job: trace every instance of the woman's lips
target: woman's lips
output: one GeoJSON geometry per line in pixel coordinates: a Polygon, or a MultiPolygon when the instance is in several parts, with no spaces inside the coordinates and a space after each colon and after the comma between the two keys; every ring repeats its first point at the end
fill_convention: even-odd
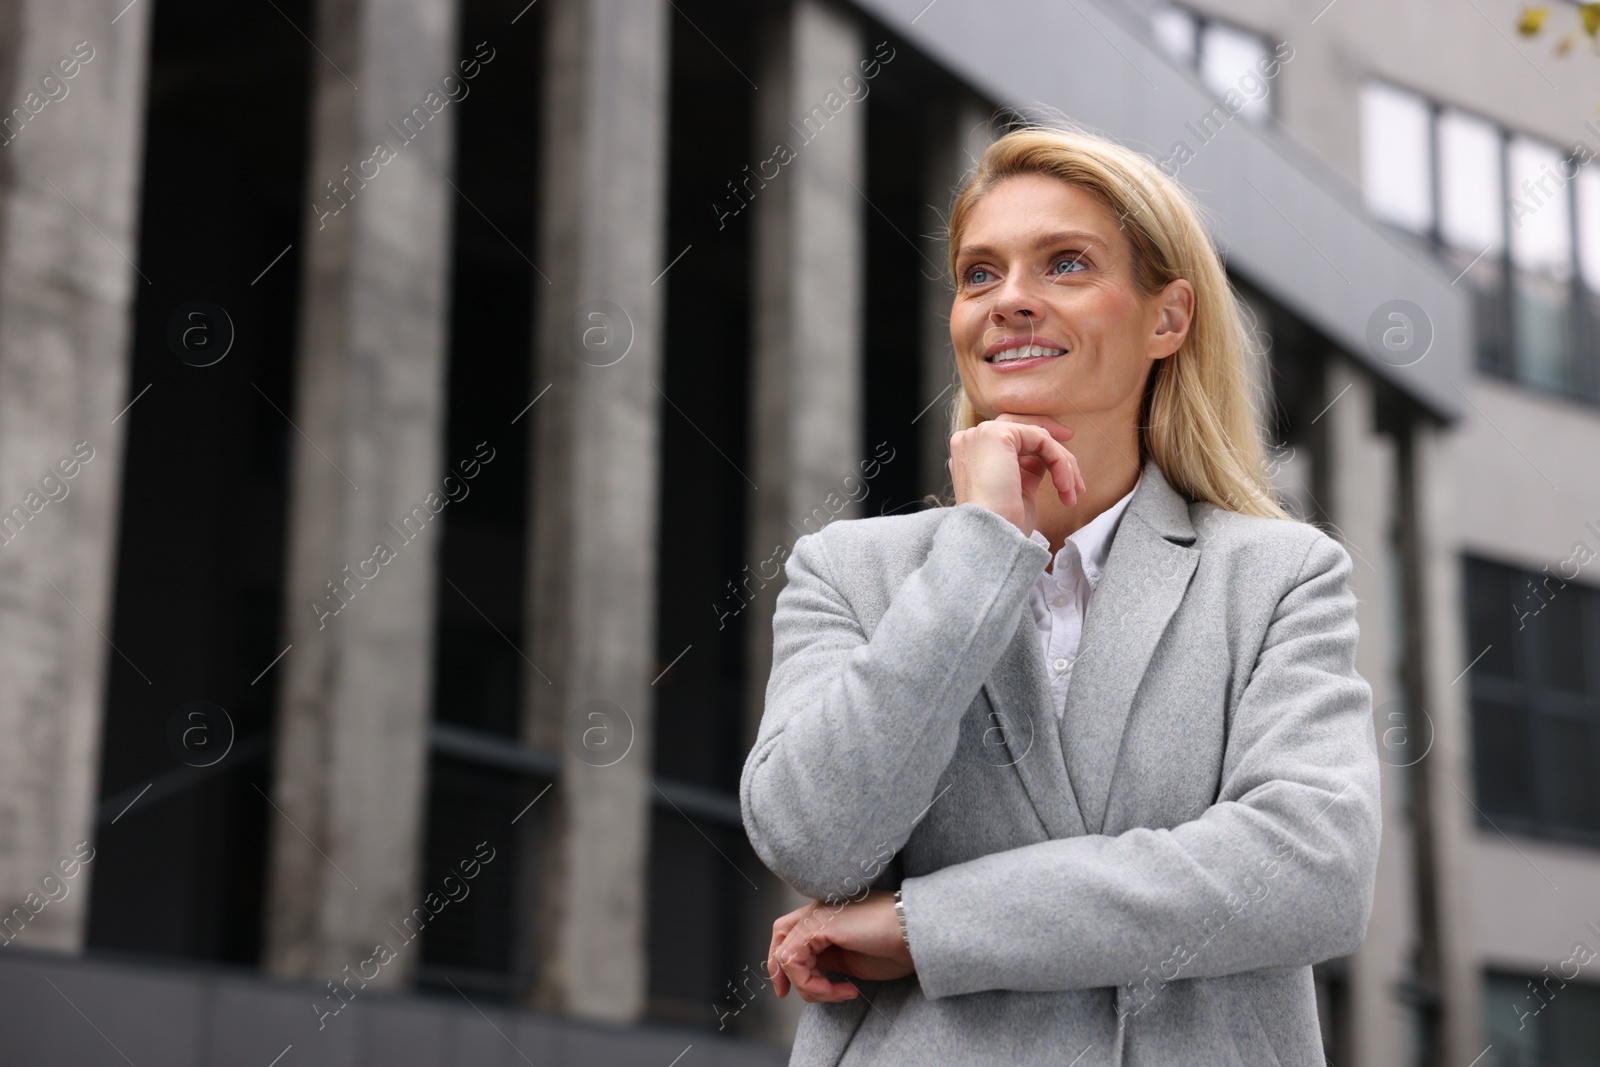
{"type": "Polygon", "coordinates": [[[1037,366],[1062,357],[1068,353],[1062,352],[1056,355],[1043,355],[1003,361],[995,361],[991,358],[985,360],[986,364],[996,371],[1018,370],[1037,366]]]}
{"type": "Polygon", "coordinates": [[[1050,358],[1055,358],[1070,352],[1069,346],[1052,338],[1028,335],[1000,339],[985,349],[984,361],[998,368],[1011,365],[1020,367],[1036,365],[1050,358]]]}

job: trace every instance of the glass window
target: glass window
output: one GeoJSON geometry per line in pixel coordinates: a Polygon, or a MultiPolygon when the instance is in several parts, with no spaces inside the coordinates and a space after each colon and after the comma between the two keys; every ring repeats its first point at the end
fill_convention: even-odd
{"type": "Polygon", "coordinates": [[[1600,687],[1591,682],[1590,663],[1600,658],[1600,590],[1574,581],[1563,582],[1558,573],[1572,573],[1573,558],[1538,572],[1468,557],[1465,576],[1469,660],[1477,659],[1469,674],[1478,808],[1500,829],[1600,845],[1600,779],[1592,772],[1600,753],[1600,687]]]}
{"type": "Polygon", "coordinates": [[[1431,107],[1422,97],[1378,81],[1364,84],[1361,95],[1361,170],[1363,191],[1368,208],[1381,219],[1421,234],[1431,230],[1433,219],[1431,164],[1431,107]]]}
{"type": "Polygon", "coordinates": [[[1195,16],[1181,8],[1166,5],[1156,8],[1151,15],[1153,35],[1158,46],[1171,57],[1188,66],[1195,66],[1198,52],[1198,23],[1195,16]]]}
{"type": "Polygon", "coordinates": [[[1473,670],[1476,675],[1488,675],[1509,680],[1517,678],[1519,665],[1516,656],[1516,633],[1536,611],[1536,601],[1524,606],[1520,602],[1523,594],[1521,573],[1514,569],[1469,558],[1467,575],[1469,630],[1475,640],[1467,658],[1475,663],[1473,670]]]}
{"type": "Polygon", "coordinates": [[[1500,817],[1510,816],[1530,820],[1536,817],[1535,780],[1529,769],[1532,762],[1529,741],[1532,732],[1530,719],[1519,706],[1482,698],[1474,703],[1474,744],[1478,759],[1478,799],[1480,806],[1500,817]]]}
{"type": "Polygon", "coordinates": [[[1542,684],[1564,691],[1582,694],[1587,691],[1585,649],[1595,647],[1595,638],[1586,633],[1585,606],[1586,597],[1562,595],[1577,588],[1561,580],[1558,574],[1552,574],[1540,581],[1540,590],[1548,599],[1540,614],[1547,617],[1544,634],[1541,679],[1542,684]]]}
{"type": "Polygon", "coordinates": [[[1502,140],[1499,130],[1491,123],[1451,108],[1440,113],[1438,125],[1440,238],[1448,244],[1476,255],[1488,248],[1491,253],[1504,246],[1505,204],[1502,167],[1502,140]]]}
{"type": "Polygon", "coordinates": [[[1577,181],[1578,232],[1578,247],[1580,266],[1585,283],[1591,291],[1600,292],[1600,171],[1591,169],[1600,165],[1600,160],[1581,168],[1577,181]]]}
{"type": "MultiPolygon", "coordinates": [[[[1552,1000],[1549,1009],[1540,1015],[1549,1017],[1541,1035],[1545,1045],[1547,1062],[1558,1067],[1578,1067],[1596,1062],[1596,1054],[1600,1047],[1600,986],[1573,982],[1561,988],[1559,993],[1564,999],[1559,1002],[1552,1000]]],[[[1571,974],[1571,965],[1561,961],[1552,967],[1553,971],[1571,974]]]]}
{"type": "Polygon", "coordinates": [[[1511,249],[1513,265],[1518,269],[1541,273],[1563,282],[1570,277],[1572,261],[1570,197],[1567,180],[1561,176],[1562,154],[1548,143],[1517,135],[1512,138],[1507,149],[1511,192],[1511,249]]]}
{"type": "MultiPolygon", "coordinates": [[[[1524,975],[1490,972],[1484,979],[1483,1017],[1486,1041],[1489,1045],[1481,1067],[1575,1067],[1595,1063],[1595,1051],[1600,1048],[1600,986],[1588,982],[1563,980],[1562,974],[1573,975],[1577,958],[1551,960],[1547,969],[1538,974],[1524,975]]],[[[1584,942],[1593,950],[1592,939],[1584,942]]]]}
{"type": "Polygon", "coordinates": [[[1572,365],[1570,337],[1572,305],[1570,286],[1543,273],[1513,272],[1511,298],[1511,328],[1517,378],[1526,383],[1555,391],[1565,392],[1575,389],[1574,370],[1572,365]]]}
{"type": "Polygon", "coordinates": [[[1593,729],[1587,717],[1580,712],[1572,716],[1552,717],[1546,739],[1550,749],[1546,764],[1550,772],[1547,787],[1550,791],[1551,813],[1561,824],[1600,831],[1600,810],[1597,806],[1594,783],[1594,768],[1593,729]]]}
{"type": "Polygon", "coordinates": [[[1202,80],[1221,97],[1233,92],[1244,102],[1237,113],[1256,121],[1261,121],[1271,117],[1270,83],[1261,72],[1272,52],[1262,37],[1222,23],[1207,21],[1200,30],[1199,69],[1202,80]]]}
{"type": "Polygon", "coordinates": [[[1383,221],[1429,239],[1460,287],[1472,293],[1477,365],[1485,372],[1572,397],[1600,402],[1600,163],[1583,167],[1584,155],[1525,134],[1516,134],[1458,108],[1439,105],[1400,87],[1376,79],[1363,86],[1361,98],[1361,178],[1367,210],[1383,221]]]}
{"type": "Polygon", "coordinates": [[[1534,385],[1560,391],[1571,391],[1576,385],[1572,356],[1572,224],[1570,183],[1561,177],[1562,154],[1550,144],[1520,135],[1510,139],[1507,156],[1511,200],[1510,252],[1513,269],[1512,329],[1518,377],[1534,385]]]}
{"type": "Polygon", "coordinates": [[[1537,1005],[1526,978],[1491,973],[1485,979],[1482,1011],[1487,1040],[1491,1047],[1489,1060],[1493,1067],[1540,1067],[1537,1016],[1531,1015],[1537,1005]]]}

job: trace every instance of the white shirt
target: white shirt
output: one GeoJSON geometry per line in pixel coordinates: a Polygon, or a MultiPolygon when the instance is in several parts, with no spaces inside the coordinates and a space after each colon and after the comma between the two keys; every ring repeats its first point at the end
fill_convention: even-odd
{"type": "MultiPolygon", "coordinates": [[[[1028,595],[1039,635],[1056,714],[1062,716],[1089,600],[1106,561],[1118,524],[1139,482],[1132,491],[1066,539],[1061,549],[1056,553],[1050,570],[1042,572],[1028,595]]],[[[1048,549],[1049,540],[1035,529],[1029,539],[1048,549]]]]}

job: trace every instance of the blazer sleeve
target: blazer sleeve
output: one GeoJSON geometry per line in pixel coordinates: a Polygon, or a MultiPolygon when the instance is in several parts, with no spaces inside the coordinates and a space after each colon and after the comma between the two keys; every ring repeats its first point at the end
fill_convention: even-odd
{"type": "Polygon", "coordinates": [[[1168,981],[1309,964],[1356,950],[1371,913],[1380,836],[1379,772],[1369,686],[1355,670],[1356,601],[1346,584],[1351,558],[1339,544],[1320,532],[1309,547],[1292,586],[1278,603],[1230,725],[1218,798],[1200,817],[1168,829],[1136,828],[1123,833],[1055,839],[994,853],[905,880],[902,885],[910,951],[923,992],[930,999],[985,990],[1055,991],[1114,985],[1135,985],[1133,1002],[1142,1007],[1168,981]]]}
{"type": "Polygon", "coordinates": [[[1049,553],[1001,516],[975,503],[953,507],[934,534],[927,557],[903,582],[869,637],[851,608],[828,557],[826,530],[800,537],[785,565],[787,580],[777,599],[773,624],[773,661],[757,738],[740,776],[742,822],[758,856],[780,878],[804,895],[825,900],[857,895],[883,870],[883,857],[899,851],[933,798],[936,783],[956,751],[960,721],[1016,630],[1028,591],[1049,560],[1049,553]]]}

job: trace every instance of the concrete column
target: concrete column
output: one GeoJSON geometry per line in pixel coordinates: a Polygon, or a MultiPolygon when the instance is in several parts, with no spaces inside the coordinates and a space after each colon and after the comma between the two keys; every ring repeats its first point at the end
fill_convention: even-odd
{"type": "Polygon", "coordinates": [[[922,375],[918,423],[920,450],[919,488],[925,493],[943,492],[949,485],[949,415],[960,388],[949,334],[949,319],[955,283],[948,270],[948,225],[950,208],[963,183],[974,173],[983,152],[996,137],[989,120],[991,109],[971,97],[961,95],[929,113],[927,166],[922,225],[919,229],[921,249],[924,260],[921,291],[922,321],[922,375]]]}
{"type": "Polygon", "coordinates": [[[296,427],[284,615],[285,673],[277,724],[267,942],[267,967],[278,976],[330,979],[386,939],[399,957],[380,970],[379,984],[401,984],[415,969],[420,951],[391,926],[423,903],[419,879],[439,522],[445,343],[454,108],[440,89],[446,75],[458,74],[455,0],[410,0],[388,3],[321,0],[316,13],[312,143],[307,181],[296,395],[290,412],[296,427]]]}
{"type": "MultiPolygon", "coordinates": [[[[1391,544],[1396,454],[1392,442],[1375,434],[1373,385],[1369,374],[1346,357],[1334,356],[1326,361],[1325,396],[1338,397],[1322,415],[1329,468],[1329,495],[1322,502],[1335,524],[1331,531],[1349,551],[1354,565],[1348,584],[1357,598],[1360,633],[1356,668],[1372,686],[1376,730],[1380,739],[1393,723],[1386,716],[1400,708],[1400,638],[1391,622],[1398,608],[1397,562],[1391,544]]],[[[1410,1009],[1396,998],[1396,989],[1411,975],[1410,958],[1416,935],[1411,836],[1404,812],[1405,772],[1381,745],[1384,828],[1373,913],[1365,942],[1349,962],[1350,1061],[1380,1067],[1398,1067],[1411,1061],[1405,1053],[1413,1025],[1410,1009]]]]}
{"type": "Polygon", "coordinates": [[[1429,762],[1439,935],[1439,978],[1444,1012],[1439,1063],[1468,1063],[1482,1051],[1481,976],[1478,970],[1479,942],[1475,918],[1473,846],[1477,834],[1475,812],[1466,798],[1476,795],[1471,769],[1471,735],[1470,674],[1464,674],[1475,651],[1465,651],[1462,639],[1466,603],[1462,580],[1462,541],[1455,494],[1457,461],[1454,431],[1430,423],[1416,426],[1412,435],[1415,472],[1423,611],[1427,619],[1424,656],[1427,719],[1418,745],[1432,744],[1425,758],[1429,762]]]}
{"type": "MultiPolygon", "coordinates": [[[[779,175],[763,188],[753,204],[754,318],[750,476],[759,488],[750,496],[748,558],[765,560],[834,517],[858,517],[860,509],[845,498],[843,478],[861,475],[863,406],[861,362],[865,248],[865,137],[867,100],[849,101],[838,90],[841,77],[861,74],[859,64],[869,53],[861,27],[840,9],[812,0],[796,0],[775,12],[760,28],[756,144],[787,147],[779,175]]],[[[762,587],[747,614],[746,749],[755,742],[771,667],[773,611],[781,580],[762,587]]],[[[757,908],[773,920],[804,901],[775,880],[757,908]]],[[[799,1009],[792,997],[776,1003],[768,1022],[774,1039],[791,1037],[799,1009]]]]}
{"type": "MultiPolygon", "coordinates": [[[[536,893],[524,907],[538,906],[537,979],[531,1002],[541,1009],[615,1022],[637,1019],[645,1007],[648,834],[654,790],[651,786],[659,433],[664,274],[677,251],[665,248],[667,77],[670,8],[661,0],[548,0],[543,192],[538,256],[535,392],[547,391],[529,413],[533,421],[532,548],[527,606],[533,664],[525,673],[525,741],[562,753],[561,781],[541,805],[546,824],[536,893]]],[[[693,250],[677,270],[695,270],[693,250]]]]}
{"type": "Polygon", "coordinates": [[[132,305],[136,288],[146,284],[135,270],[150,4],[115,17],[119,5],[88,0],[18,0],[0,6],[0,517],[0,734],[0,909],[9,917],[20,907],[27,920],[11,920],[2,937],[23,947],[75,951],[84,943],[91,873],[75,866],[74,847],[93,839],[107,657],[116,654],[108,644],[126,419],[112,422],[131,399],[128,369],[132,305]],[[64,858],[73,874],[63,879],[64,858]]]}

